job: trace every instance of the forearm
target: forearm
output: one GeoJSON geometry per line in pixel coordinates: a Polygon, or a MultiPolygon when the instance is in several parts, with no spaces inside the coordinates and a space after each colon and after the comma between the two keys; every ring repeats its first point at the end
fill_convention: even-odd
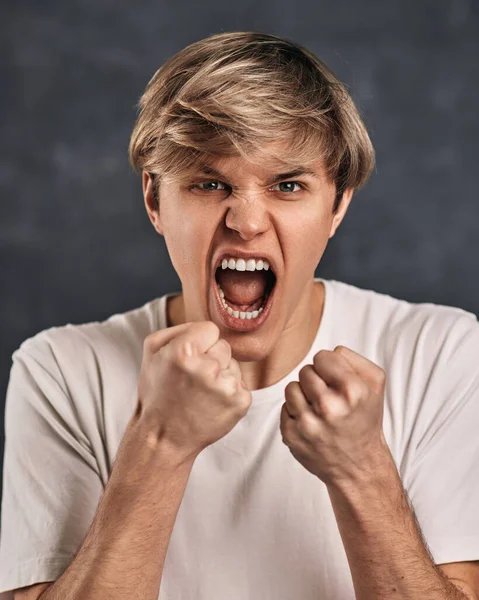
{"type": "Polygon", "coordinates": [[[174,454],[158,443],[154,434],[147,442],[148,432],[145,425],[134,415],[128,425],[118,451],[112,471],[92,524],[81,546],[69,566],[59,579],[42,595],[41,600],[157,600],[166,553],[178,511],[194,461],[180,461],[174,454]]]}
{"type": "Polygon", "coordinates": [[[391,455],[387,452],[377,462],[369,479],[338,487],[329,487],[328,490],[349,564],[357,600],[470,600],[435,565],[424,541],[413,511],[410,506],[399,475],[391,455]]]}

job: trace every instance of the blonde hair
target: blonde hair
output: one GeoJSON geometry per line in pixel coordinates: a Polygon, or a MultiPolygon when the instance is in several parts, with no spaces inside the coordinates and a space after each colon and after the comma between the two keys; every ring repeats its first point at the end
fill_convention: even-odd
{"type": "Polygon", "coordinates": [[[272,157],[287,166],[301,166],[322,157],[328,178],[336,184],[335,212],[339,206],[343,192],[348,188],[360,188],[365,184],[374,167],[374,150],[363,122],[346,88],[316,56],[305,48],[280,37],[256,32],[229,32],[213,35],[191,44],[166,61],[150,80],[139,102],[139,112],[131,137],[129,148],[130,163],[136,172],[146,171],[160,180],[164,175],[185,181],[193,170],[206,164],[211,157],[239,155],[247,159],[251,153],[264,152],[264,145],[272,142],[280,142],[284,148],[272,157]]]}

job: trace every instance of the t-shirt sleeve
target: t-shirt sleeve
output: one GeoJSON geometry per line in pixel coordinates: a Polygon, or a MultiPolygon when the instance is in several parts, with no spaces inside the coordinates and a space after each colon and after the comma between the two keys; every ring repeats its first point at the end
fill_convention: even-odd
{"type": "Polygon", "coordinates": [[[472,313],[468,313],[455,321],[440,348],[430,348],[429,352],[435,352],[435,365],[432,371],[421,408],[423,427],[408,479],[407,491],[420,525],[423,535],[436,564],[460,561],[479,560],[479,324],[472,313]]]}
{"type": "Polygon", "coordinates": [[[48,344],[39,344],[39,335],[23,343],[14,353],[7,390],[5,410],[5,442],[0,539],[0,600],[9,600],[14,597],[10,590],[37,583],[56,580],[64,572],[82,543],[94,518],[98,504],[104,489],[96,460],[78,414],[78,408],[72,402],[54,354],[48,350],[48,344]]]}

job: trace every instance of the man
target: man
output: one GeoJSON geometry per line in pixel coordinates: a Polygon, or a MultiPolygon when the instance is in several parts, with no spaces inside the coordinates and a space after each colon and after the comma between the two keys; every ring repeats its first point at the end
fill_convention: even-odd
{"type": "Polygon", "coordinates": [[[15,598],[83,599],[286,600],[472,599],[479,597],[479,436],[478,324],[475,315],[458,308],[408,302],[313,275],[328,243],[344,217],[354,192],[366,182],[375,162],[371,143],[351,98],[333,74],[307,50],[277,36],[237,31],[213,36],[187,47],[164,64],[147,86],[130,144],[130,162],[141,172],[145,205],[155,230],[163,236],[183,289],[102,322],[51,328],[25,341],[14,354],[6,406],[5,487],[2,510],[0,591],[16,589],[15,598]]]}

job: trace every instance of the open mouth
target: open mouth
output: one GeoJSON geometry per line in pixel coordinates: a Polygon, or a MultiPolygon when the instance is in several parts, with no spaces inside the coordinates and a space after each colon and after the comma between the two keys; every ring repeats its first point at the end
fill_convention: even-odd
{"type": "Polygon", "coordinates": [[[259,327],[266,319],[271,309],[277,278],[272,269],[262,269],[257,267],[254,271],[224,268],[220,265],[216,270],[214,279],[215,283],[215,294],[219,313],[226,325],[231,328],[244,331],[250,331],[259,327]]]}

